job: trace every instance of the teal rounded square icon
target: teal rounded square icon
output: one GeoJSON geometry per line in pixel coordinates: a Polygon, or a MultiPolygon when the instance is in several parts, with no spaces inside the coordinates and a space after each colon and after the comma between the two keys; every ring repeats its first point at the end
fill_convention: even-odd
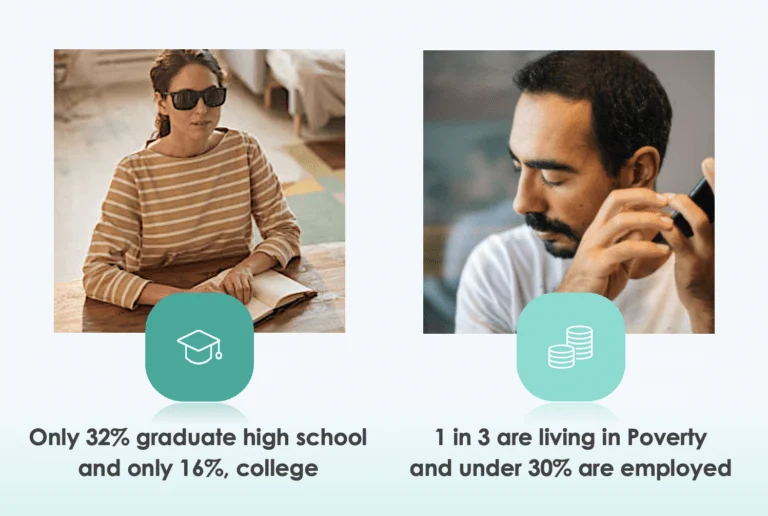
{"type": "Polygon", "coordinates": [[[517,370],[524,387],[533,395],[544,400],[566,402],[583,401],[594,401],[606,397],[618,387],[625,372],[625,326],[622,314],[611,301],[600,295],[588,293],[552,293],[537,297],[527,304],[519,317],[517,339],[517,370]]]}
{"type": "Polygon", "coordinates": [[[179,293],[164,298],[150,311],[145,328],[145,364],[147,377],[152,385],[160,394],[174,401],[191,402],[217,402],[229,399],[243,391],[250,381],[254,368],[254,335],[252,318],[244,305],[234,297],[218,293],[179,293]]]}

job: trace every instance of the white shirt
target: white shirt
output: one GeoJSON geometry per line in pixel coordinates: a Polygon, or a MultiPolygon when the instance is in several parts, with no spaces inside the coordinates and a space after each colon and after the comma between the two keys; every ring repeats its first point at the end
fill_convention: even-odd
{"type": "MultiPolygon", "coordinates": [[[[462,272],[457,298],[456,333],[516,333],[519,316],[526,304],[536,297],[556,290],[572,260],[556,258],[547,253],[542,242],[528,226],[523,226],[489,236],[475,248],[462,272]]],[[[677,296],[674,274],[674,255],[655,272],[643,279],[631,279],[614,302],[624,316],[626,333],[692,333],[689,315],[677,296]]]]}

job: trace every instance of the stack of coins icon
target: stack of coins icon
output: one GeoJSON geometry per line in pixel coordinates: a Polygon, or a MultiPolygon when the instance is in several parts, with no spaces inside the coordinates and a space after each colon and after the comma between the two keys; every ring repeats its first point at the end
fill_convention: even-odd
{"type": "Polygon", "coordinates": [[[559,369],[566,369],[574,367],[575,363],[575,351],[573,347],[568,345],[558,344],[560,345],[554,345],[548,348],[548,364],[550,368],[559,369]]]}
{"type": "Polygon", "coordinates": [[[587,326],[572,326],[567,328],[566,335],[566,343],[574,349],[575,360],[584,360],[592,358],[593,354],[593,331],[591,327],[587,326]]]}

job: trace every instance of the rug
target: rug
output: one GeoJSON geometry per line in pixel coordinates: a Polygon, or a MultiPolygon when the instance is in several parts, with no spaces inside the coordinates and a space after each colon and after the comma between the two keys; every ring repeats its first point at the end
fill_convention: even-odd
{"type": "Polygon", "coordinates": [[[326,140],[305,141],[304,144],[321,160],[332,170],[344,170],[345,166],[345,137],[326,140]]]}
{"type": "Polygon", "coordinates": [[[323,140],[312,140],[287,145],[283,148],[292,158],[296,160],[307,173],[306,177],[294,182],[284,184],[283,189],[292,210],[297,217],[302,231],[302,245],[345,241],[345,142],[343,137],[323,140]]]}

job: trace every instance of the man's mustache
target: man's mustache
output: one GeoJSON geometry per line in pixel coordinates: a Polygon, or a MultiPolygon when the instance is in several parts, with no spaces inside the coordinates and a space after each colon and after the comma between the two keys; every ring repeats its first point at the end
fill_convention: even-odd
{"type": "Polygon", "coordinates": [[[559,220],[546,218],[545,214],[530,212],[525,214],[525,223],[535,231],[557,233],[562,234],[578,242],[580,239],[569,226],[559,220]]]}

